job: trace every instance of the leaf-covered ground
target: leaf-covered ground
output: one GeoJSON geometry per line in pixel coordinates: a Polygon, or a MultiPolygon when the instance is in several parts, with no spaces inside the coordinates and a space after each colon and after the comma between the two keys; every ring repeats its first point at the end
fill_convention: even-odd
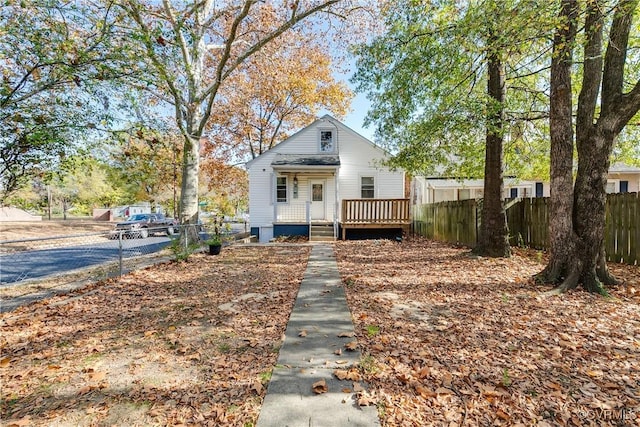
{"type": "MultiPolygon", "coordinates": [[[[542,268],[543,253],[519,250],[511,260],[469,257],[468,250],[419,239],[401,242],[381,241],[337,242],[335,246],[363,357],[359,368],[370,389],[359,401],[377,405],[384,426],[593,425],[640,425],[640,268],[613,264],[612,271],[625,282],[606,299],[579,291],[557,297],[540,297],[548,288],[531,283],[530,277],[542,268]]],[[[0,315],[0,419],[5,425],[62,426],[116,425],[220,425],[249,426],[255,423],[293,302],[306,266],[309,248],[303,245],[227,247],[220,256],[194,255],[189,262],[160,265],[0,315]]]]}
{"type": "Polygon", "coordinates": [[[102,282],[68,295],[55,297],[0,316],[0,380],[1,388],[0,419],[6,425],[65,426],[114,425],[251,425],[257,418],[271,369],[275,363],[282,337],[308,258],[308,247],[290,246],[286,247],[243,247],[225,248],[220,256],[193,255],[189,262],[164,264],[130,274],[121,279],[102,282]]]}
{"type": "Polygon", "coordinates": [[[640,268],[628,266],[611,267],[624,284],[613,290],[609,299],[581,292],[554,297],[540,297],[549,288],[532,284],[530,277],[542,269],[537,252],[520,251],[510,259],[473,258],[467,250],[424,240],[412,240],[402,242],[378,241],[340,242],[336,244],[337,257],[364,357],[361,366],[370,385],[369,402],[378,405],[383,424],[389,426],[481,426],[498,425],[547,426],[570,425],[640,425],[640,268]]]}

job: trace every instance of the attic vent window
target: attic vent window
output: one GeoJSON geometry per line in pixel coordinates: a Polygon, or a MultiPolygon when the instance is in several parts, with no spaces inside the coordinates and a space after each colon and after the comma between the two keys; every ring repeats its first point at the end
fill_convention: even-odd
{"type": "Polygon", "coordinates": [[[320,152],[335,152],[335,146],[333,134],[332,130],[320,130],[320,152]]]}

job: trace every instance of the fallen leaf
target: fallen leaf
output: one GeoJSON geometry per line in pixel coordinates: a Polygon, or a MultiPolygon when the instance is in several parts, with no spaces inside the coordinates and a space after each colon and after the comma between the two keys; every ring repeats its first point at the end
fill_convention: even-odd
{"type": "Polygon", "coordinates": [[[346,379],[347,375],[348,372],[345,370],[334,370],[333,375],[340,380],[342,380],[346,379]]]}
{"type": "Polygon", "coordinates": [[[255,391],[257,395],[261,395],[264,389],[264,388],[260,381],[254,381],[250,389],[255,391]]]}
{"type": "Polygon", "coordinates": [[[363,393],[358,397],[358,405],[361,406],[368,406],[374,404],[376,402],[374,398],[363,393]]]}
{"type": "Polygon", "coordinates": [[[312,389],[314,393],[319,394],[325,393],[329,390],[324,379],[323,379],[316,382],[312,384],[312,389]]]}
{"type": "Polygon", "coordinates": [[[95,389],[97,387],[91,386],[84,386],[78,390],[78,394],[83,395],[88,393],[95,389]]]}
{"type": "Polygon", "coordinates": [[[446,387],[451,387],[453,378],[451,373],[449,372],[444,372],[443,377],[443,385],[446,387]]]}
{"type": "Polygon", "coordinates": [[[303,329],[303,330],[300,331],[298,335],[300,337],[306,337],[307,335],[307,331],[303,329]]]}
{"type": "Polygon", "coordinates": [[[354,332],[343,332],[339,334],[336,336],[342,338],[347,337],[353,337],[355,335],[354,332]]]}
{"type": "Polygon", "coordinates": [[[415,387],[416,392],[421,396],[424,398],[429,398],[437,396],[437,393],[434,392],[419,384],[418,383],[415,387]]]}
{"type": "Polygon", "coordinates": [[[347,351],[353,351],[357,350],[358,345],[357,341],[351,341],[353,342],[346,343],[344,346],[347,351]]]}
{"type": "Polygon", "coordinates": [[[496,412],[496,415],[500,418],[506,421],[509,421],[511,417],[506,413],[500,409],[499,408],[496,412]]]}
{"type": "Polygon", "coordinates": [[[4,357],[0,359],[0,368],[7,368],[10,364],[10,358],[8,357],[4,357]]]}
{"type": "Polygon", "coordinates": [[[442,387],[440,387],[435,390],[435,393],[439,395],[443,395],[452,394],[452,391],[449,389],[442,387]]]}
{"type": "Polygon", "coordinates": [[[19,420],[11,421],[10,420],[6,427],[21,427],[28,426],[31,422],[31,416],[27,415],[25,416],[19,420]]]}
{"type": "Polygon", "coordinates": [[[354,368],[355,369],[346,370],[338,369],[333,372],[334,376],[340,380],[344,380],[346,379],[354,381],[356,381],[360,380],[360,375],[358,371],[354,368]]]}
{"type": "Polygon", "coordinates": [[[430,371],[431,371],[429,367],[423,367],[421,370],[416,373],[416,377],[420,379],[423,379],[430,375],[430,371]]]}
{"type": "Polygon", "coordinates": [[[89,376],[90,380],[98,382],[103,380],[106,376],[106,373],[104,372],[99,371],[96,371],[89,373],[89,376]]]}

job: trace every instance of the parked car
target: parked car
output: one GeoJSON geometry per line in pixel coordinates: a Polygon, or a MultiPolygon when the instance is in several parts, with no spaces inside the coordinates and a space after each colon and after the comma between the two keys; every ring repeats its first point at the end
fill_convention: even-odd
{"type": "Polygon", "coordinates": [[[127,218],[126,221],[117,223],[113,231],[111,231],[109,237],[112,239],[118,238],[121,233],[124,238],[144,238],[157,233],[166,233],[167,237],[173,235],[177,230],[178,223],[175,219],[166,217],[162,214],[136,214],[127,218]]]}

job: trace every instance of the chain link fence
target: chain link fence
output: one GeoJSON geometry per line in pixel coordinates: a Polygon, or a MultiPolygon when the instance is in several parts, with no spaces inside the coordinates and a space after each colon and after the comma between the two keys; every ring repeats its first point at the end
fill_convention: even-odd
{"type": "Polygon", "coordinates": [[[210,235],[198,225],[176,227],[169,233],[166,228],[158,229],[149,228],[145,236],[129,234],[125,231],[114,231],[17,240],[0,241],[0,297],[5,304],[7,300],[36,292],[48,293],[68,291],[88,283],[123,274],[128,271],[141,268],[163,261],[177,258],[184,254],[202,250],[205,241],[210,235]]]}

